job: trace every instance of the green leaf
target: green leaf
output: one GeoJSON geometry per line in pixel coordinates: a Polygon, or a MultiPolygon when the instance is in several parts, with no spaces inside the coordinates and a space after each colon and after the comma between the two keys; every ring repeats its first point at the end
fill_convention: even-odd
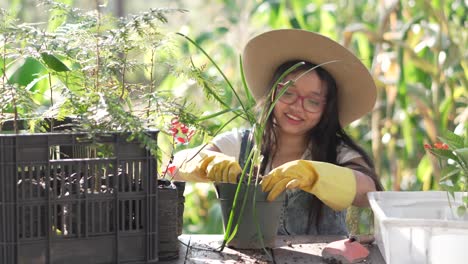
{"type": "Polygon", "coordinates": [[[209,40],[213,39],[213,33],[211,32],[203,32],[199,34],[194,40],[198,45],[202,45],[205,41],[209,41],[209,40]]]}
{"type": "Polygon", "coordinates": [[[48,77],[48,74],[43,74],[45,75],[39,76],[31,81],[31,82],[26,85],[25,90],[29,91],[33,90],[33,87],[39,82],[44,79],[48,77]]]}
{"type": "Polygon", "coordinates": [[[442,8],[441,1],[439,0],[432,0],[431,2],[431,6],[436,10],[440,10],[442,8]]]}
{"type": "Polygon", "coordinates": [[[446,191],[450,194],[453,199],[454,197],[454,192],[458,191],[456,187],[454,186],[450,180],[448,181],[440,182],[440,184],[439,184],[442,189],[446,191]]]}
{"type": "Polygon", "coordinates": [[[468,125],[465,126],[464,139],[464,147],[468,147],[468,125]]]}
{"type": "Polygon", "coordinates": [[[466,213],[466,207],[464,205],[460,205],[457,209],[457,214],[459,217],[463,217],[466,213]]]}
{"type": "MultiPolygon", "coordinates": [[[[58,8],[54,8],[51,12],[50,15],[49,20],[47,24],[48,28],[48,31],[52,32],[56,30],[59,26],[63,25],[66,21],[67,15],[65,10],[62,10],[58,8]]],[[[57,0],[55,1],[60,2],[69,6],[73,4],[73,0],[57,0]]]]}
{"type": "Polygon", "coordinates": [[[431,165],[431,163],[427,155],[425,155],[420,161],[417,168],[416,172],[416,176],[419,181],[423,183],[423,190],[429,190],[431,186],[432,175],[433,169],[431,165]]]}
{"type": "Polygon", "coordinates": [[[251,91],[248,86],[247,82],[245,78],[245,72],[244,72],[242,56],[240,54],[239,57],[239,69],[240,69],[242,85],[244,89],[244,93],[246,96],[246,108],[251,109],[249,108],[255,107],[256,103],[256,101],[251,91]]]}
{"type": "Polygon", "coordinates": [[[219,111],[218,112],[207,115],[202,116],[197,119],[196,122],[200,122],[214,118],[218,117],[224,114],[232,112],[235,112],[240,109],[238,108],[234,109],[234,108],[232,109],[226,109],[219,111]]]}
{"type": "Polygon", "coordinates": [[[406,152],[409,156],[413,156],[414,154],[414,134],[413,132],[414,126],[411,121],[411,118],[407,112],[405,110],[405,116],[402,123],[402,127],[403,137],[405,142],[405,146],[406,152]]]}
{"type": "Polygon", "coordinates": [[[216,29],[214,31],[220,35],[223,35],[229,32],[229,29],[226,27],[223,26],[221,27],[214,28],[216,29]]]}
{"type": "Polygon", "coordinates": [[[321,9],[320,12],[320,18],[321,22],[320,33],[321,33],[333,39],[337,39],[336,23],[336,19],[331,12],[330,12],[325,9],[321,9]]]}
{"type": "Polygon", "coordinates": [[[302,1],[291,1],[291,4],[294,15],[296,20],[300,27],[305,29],[307,28],[307,24],[304,18],[304,5],[302,1]]]}
{"type": "Polygon", "coordinates": [[[44,74],[41,76],[39,76],[33,80],[26,86],[24,90],[30,92],[31,96],[31,97],[37,104],[45,106],[49,104],[49,99],[47,95],[45,94],[48,89],[49,89],[48,74],[44,74]]]}
{"type": "Polygon", "coordinates": [[[458,148],[460,149],[455,149],[454,151],[459,159],[460,163],[462,164],[460,164],[467,172],[468,170],[468,148],[458,148]]]}
{"type": "Polygon", "coordinates": [[[359,52],[359,58],[361,58],[363,63],[369,68],[371,68],[372,60],[372,53],[371,46],[369,43],[369,38],[362,34],[356,34],[355,38],[357,43],[357,48],[359,52]]]}
{"type": "Polygon", "coordinates": [[[14,69],[14,71],[9,78],[8,83],[12,84],[16,83],[22,86],[26,86],[34,80],[46,70],[41,63],[37,60],[31,57],[28,57],[23,60],[18,60],[8,68],[14,69]]]}
{"type": "Polygon", "coordinates": [[[452,96],[450,96],[443,99],[443,100],[440,104],[439,109],[440,117],[442,125],[443,128],[446,129],[448,124],[450,121],[451,120],[450,117],[452,114],[454,106],[454,101],[452,96]]]}
{"type": "Polygon", "coordinates": [[[434,148],[429,151],[437,157],[443,159],[451,159],[457,161],[458,159],[458,157],[454,154],[453,154],[452,150],[448,149],[438,149],[434,148]]]}
{"type": "Polygon", "coordinates": [[[441,171],[441,177],[440,181],[442,182],[443,181],[449,180],[449,179],[453,181],[454,180],[456,180],[452,178],[460,173],[460,168],[457,167],[453,165],[446,165],[448,166],[444,166],[441,171]]]}
{"type": "Polygon", "coordinates": [[[41,57],[49,69],[52,69],[53,71],[60,72],[70,71],[70,69],[60,60],[55,56],[51,54],[43,52],[42,54],[41,52],[41,57]]]}
{"type": "Polygon", "coordinates": [[[464,141],[463,137],[458,135],[451,131],[446,131],[441,138],[440,136],[439,139],[450,146],[450,148],[455,149],[459,149],[464,147],[464,141]]]}

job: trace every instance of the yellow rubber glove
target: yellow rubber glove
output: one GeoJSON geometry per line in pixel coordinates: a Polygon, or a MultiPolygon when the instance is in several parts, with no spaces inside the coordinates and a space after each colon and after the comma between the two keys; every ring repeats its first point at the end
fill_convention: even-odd
{"type": "Polygon", "coordinates": [[[231,157],[219,152],[206,150],[204,150],[199,153],[198,157],[183,163],[178,169],[178,173],[181,178],[187,181],[207,182],[209,181],[220,182],[237,183],[237,177],[242,171],[241,167],[234,157],[231,157]]]}
{"type": "Polygon", "coordinates": [[[268,201],[272,201],[286,189],[290,189],[299,188],[316,196],[329,207],[335,210],[343,210],[351,205],[356,194],[356,180],[352,170],[329,163],[305,160],[296,160],[284,164],[271,171],[268,175],[264,176],[261,182],[263,192],[270,192],[267,198],[268,201]]]}

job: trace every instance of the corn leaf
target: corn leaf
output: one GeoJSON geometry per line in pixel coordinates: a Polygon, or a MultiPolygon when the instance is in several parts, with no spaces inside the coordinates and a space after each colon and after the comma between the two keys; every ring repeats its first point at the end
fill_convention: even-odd
{"type": "Polygon", "coordinates": [[[70,70],[62,61],[58,59],[55,55],[47,53],[43,52],[45,53],[41,53],[41,57],[49,69],[50,69],[57,72],[61,72],[70,71],[70,70]]]}

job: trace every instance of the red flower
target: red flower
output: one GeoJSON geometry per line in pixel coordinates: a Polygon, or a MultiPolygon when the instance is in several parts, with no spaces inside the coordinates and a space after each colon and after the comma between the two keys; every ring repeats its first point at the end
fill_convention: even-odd
{"type": "Polygon", "coordinates": [[[168,173],[173,174],[174,174],[177,168],[175,165],[172,164],[168,166],[167,171],[168,173]]]}
{"type": "Polygon", "coordinates": [[[180,125],[179,124],[179,120],[178,117],[174,117],[173,119],[172,117],[171,124],[171,125],[176,126],[180,125]]]}
{"type": "Polygon", "coordinates": [[[188,142],[187,138],[176,136],[175,139],[177,142],[183,144],[188,143],[188,142]]]}
{"type": "Polygon", "coordinates": [[[190,129],[186,135],[188,140],[189,142],[195,133],[195,130],[191,129],[191,131],[190,129]]]}
{"type": "Polygon", "coordinates": [[[437,149],[442,149],[446,150],[450,148],[449,147],[447,144],[440,142],[438,142],[434,144],[434,147],[437,149]]]}
{"type": "Polygon", "coordinates": [[[169,131],[173,138],[175,142],[176,142],[180,144],[187,144],[195,133],[195,130],[191,129],[186,125],[180,122],[178,117],[175,117],[171,119],[171,121],[169,131]]]}
{"type": "Polygon", "coordinates": [[[172,127],[170,128],[169,129],[169,130],[173,136],[176,136],[178,134],[179,130],[177,128],[173,127],[172,127]]]}
{"type": "Polygon", "coordinates": [[[428,150],[432,149],[432,146],[429,144],[424,144],[424,148],[428,150]]]}
{"type": "Polygon", "coordinates": [[[167,170],[162,172],[164,176],[165,175],[167,174],[171,175],[175,175],[174,174],[176,171],[177,167],[175,165],[171,164],[169,164],[166,169],[167,170]]]}
{"type": "Polygon", "coordinates": [[[180,129],[183,134],[187,134],[189,131],[189,129],[186,125],[182,124],[180,128],[180,129]]]}

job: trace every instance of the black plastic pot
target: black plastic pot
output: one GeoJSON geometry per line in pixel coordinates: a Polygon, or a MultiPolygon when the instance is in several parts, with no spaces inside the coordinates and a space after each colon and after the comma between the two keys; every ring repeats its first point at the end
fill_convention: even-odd
{"type": "Polygon", "coordinates": [[[171,182],[167,180],[158,180],[158,201],[159,213],[158,217],[159,229],[159,241],[158,245],[159,251],[159,260],[168,260],[177,259],[179,256],[179,246],[178,236],[182,233],[184,204],[185,199],[183,195],[185,187],[185,182],[171,182]]]}
{"type": "Polygon", "coordinates": [[[183,219],[184,207],[185,199],[184,194],[186,182],[180,181],[177,181],[173,182],[176,187],[178,196],[177,216],[178,217],[177,230],[177,235],[179,236],[182,234],[183,230],[183,219]]]}
{"type": "MultiPolygon", "coordinates": [[[[238,196],[234,219],[236,220],[240,217],[240,224],[236,235],[228,244],[229,247],[244,249],[254,249],[266,247],[274,247],[280,218],[285,197],[284,193],[274,201],[270,202],[266,201],[267,193],[262,192],[260,186],[255,187],[252,183],[247,193],[247,185],[242,185],[238,196]],[[241,216],[240,211],[242,206],[242,202],[245,195],[248,195],[245,207],[241,216]],[[252,202],[255,196],[255,203],[252,202]],[[255,188],[256,191],[254,196],[255,188]]],[[[229,217],[234,200],[237,184],[223,183],[216,183],[216,188],[222,211],[224,227],[226,229],[229,217]]]]}

